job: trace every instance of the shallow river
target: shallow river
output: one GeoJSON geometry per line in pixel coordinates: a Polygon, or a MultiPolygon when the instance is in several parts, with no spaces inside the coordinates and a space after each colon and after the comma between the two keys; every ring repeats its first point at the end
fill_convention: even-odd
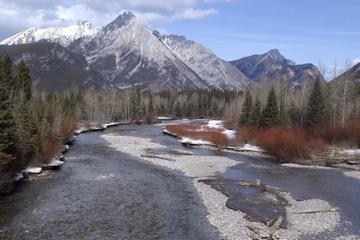
{"type": "MultiPolygon", "coordinates": [[[[108,143],[98,136],[103,133],[81,134],[67,156],[67,161],[60,171],[51,173],[47,179],[25,182],[14,194],[0,198],[0,239],[175,239],[219,239],[219,235],[209,223],[206,217],[207,212],[191,184],[191,180],[180,173],[154,166],[146,162],[110,148],[108,143]]],[[[288,168],[281,167],[274,163],[260,159],[202,149],[190,149],[194,154],[210,156],[221,155],[239,161],[239,165],[230,169],[222,176],[215,176],[235,181],[260,179],[266,184],[291,192],[298,199],[313,198],[323,199],[338,208],[343,220],[341,226],[336,228],[336,236],[346,232],[360,234],[360,180],[343,176],[341,170],[315,170],[288,168]]],[[[117,134],[150,138],[157,143],[168,146],[168,150],[183,149],[176,139],[161,134],[161,126],[121,126],[105,131],[117,134]]],[[[324,234],[324,239],[335,235],[331,232],[324,234]]]]}

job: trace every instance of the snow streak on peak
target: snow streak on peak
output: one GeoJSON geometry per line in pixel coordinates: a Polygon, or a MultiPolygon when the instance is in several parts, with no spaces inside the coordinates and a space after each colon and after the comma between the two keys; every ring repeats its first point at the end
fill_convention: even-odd
{"type": "Polygon", "coordinates": [[[0,44],[6,45],[23,44],[38,42],[38,41],[45,40],[58,43],[65,47],[69,45],[73,41],[83,37],[89,37],[93,36],[98,32],[100,28],[93,26],[90,22],[86,21],[79,21],[75,24],[67,27],[51,27],[42,29],[34,28],[30,28],[11,37],[2,41],[0,44]]]}

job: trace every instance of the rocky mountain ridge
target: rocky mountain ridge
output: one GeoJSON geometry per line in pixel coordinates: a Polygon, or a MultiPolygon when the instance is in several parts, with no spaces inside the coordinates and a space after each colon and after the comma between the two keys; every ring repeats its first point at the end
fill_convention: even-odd
{"type": "MultiPolygon", "coordinates": [[[[205,89],[242,90],[251,84],[258,84],[262,81],[272,81],[277,78],[284,77],[292,88],[298,87],[305,82],[312,82],[319,72],[313,64],[297,65],[293,62],[284,58],[276,49],[262,55],[255,55],[232,62],[228,62],[219,58],[210,50],[200,44],[177,35],[164,35],[150,29],[142,23],[130,12],[124,12],[113,21],[102,28],[94,27],[88,22],[84,21],[70,27],[39,29],[32,28],[7,39],[1,42],[2,54],[9,53],[17,60],[24,57],[30,64],[32,72],[36,79],[35,86],[49,86],[49,75],[54,74],[59,75],[59,69],[55,66],[60,63],[64,63],[68,60],[67,66],[72,65],[69,71],[65,68],[61,71],[72,73],[75,64],[81,76],[76,78],[70,77],[72,85],[67,87],[66,80],[58,79],[57,85],[70,88],[74,85],[80,88],[97,88],[104,89],[113,88],[121,90],[134,86],[144,90],[158,91],[163,89],[186,90],[197,88],[205,89]],[[44,49],[50,50],[50,54],[44,54],[44,49]],[[73,58],[66,57],[69,53],[73,58]]],[[[57,89],[48,89],[44,90],[53,91],[57,89]]]]}

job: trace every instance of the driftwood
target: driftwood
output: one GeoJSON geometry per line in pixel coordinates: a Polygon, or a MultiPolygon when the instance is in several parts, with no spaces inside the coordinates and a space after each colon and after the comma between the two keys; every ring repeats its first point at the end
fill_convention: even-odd
{"type": "Polygon", "coordinates": [[[317,213],[332,212],[336,212],[337,209],[335,208],[328,208],[328,209],[312,210],[304,211],[292,212],[295,214],[310,214],[317,213]]]}
{"type": "Polygon", "coordinates": [[[274,223],[270,228],[270,235],[271,237],[278,231],[283,220],[283,218],[281,215],[274,223]]]}
{"type": "Polygon", "coordinates": [[[169,161],[174,161],[174,160],[169,158],[153,155],[141,155],[141,157],[147,158],[151,158],[164,160],[169,161]]]}
{"type": "Polygon", "coordinates": [[[240,182],[240,185],[243,186],[260,186],[261,184],[261,183],[260,179],[257,179],[253,182],[240,182]]]}

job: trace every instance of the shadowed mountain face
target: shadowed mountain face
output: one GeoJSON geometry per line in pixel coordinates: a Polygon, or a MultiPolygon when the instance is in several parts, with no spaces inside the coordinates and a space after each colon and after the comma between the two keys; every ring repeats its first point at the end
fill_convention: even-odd
{"type": "Polygon", "coordinates": [[[26,31],[16,35],[1,43],[11,45],[0,45],[0,54],[7,53],[13,57],[16,63],[22,57],[29,63],[34,80],[35,87],[41,91],[59,91],[72,88],[123,89],[136,86],[143,90],[159,91],[164,89],[168,90],[213,89],[243,90],[251,83],[259,83],[263,81],[273,81],[281,78],[289,82],[289,87],[296,89],[306,83],[312,83],[320,73],[315,66],[311,64],[297,65],[293,62],[284,58],[277,49],[261,55],[255,55],[237,60],[230,63],[219,58],[212,51],[197,43],[181,36],[171,35],[167,36],[153,31],[140,22],[131,12],[125,12],[112,22],[102,28],[93,27],[90,23],[86,22],[65,28],[34,29],[37,31],[26,31]]]}
{"type": "Polygon", "coordinates": [[[41,42],[36,43],[19,45],[0,45],[0,55],[8,54],[13,60],[14,64],[17,64],[23,58],[30,66],[33,83],[37,90],[51,92],[77,88],[83,88],[86,86],[90,86],[95,87],[97,83],[92,80],[92,74],[87,65],[86,59],[81,55],[71,52],[57,43],[41,42]]]}
{"type": "Polygon", "coordinates": [[[301,88],[305,84],[312,84],[317,77],[319,77],[323,80],[322,74],[320,72],[313,64],[304,64],[298,65],[282,56],[277,49],[273,49],[266,53],[242,58],[238,60],[230,61],[235,66],[242,72],[250,79],[256,83],[268,82],[272,82],[277,80],[281,80],[287,81],[290,88],[293,89],[301,88]]]}
{"type": "Polygon", "coordinates": [[[352,93],[360,95],[360,63],[358,63],[342,74],[331,81],[330,82],[331,85],[333,85],[337,86],[340,88],[343,88],[345,86],[342,84],[346,84],[346,87],[348,87],[352,93]],[[340,87],[339,86],[343,86],[341,87],[340,87]]]}

